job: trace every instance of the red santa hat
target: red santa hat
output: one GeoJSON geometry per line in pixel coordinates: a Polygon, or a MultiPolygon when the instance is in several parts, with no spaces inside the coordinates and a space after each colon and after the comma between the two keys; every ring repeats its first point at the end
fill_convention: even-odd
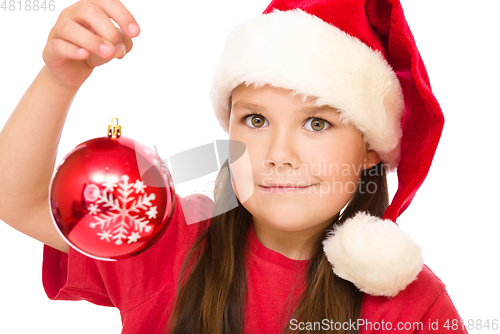
{"type": "Polygon", "coordinates": [[[420,247],[395,224],[397,218],[408,206],[428,173],[442,130],[444,119],[439,105],[432,92],[425,68],[406,20],[399,0],[274,0],[262,14],[242,22],[229,35],[212,83],[211,96],[216,116],[225,131],[229,131],[230,96],[234,88],[243,83],[257,86],[268,85],[288,89],[305,97],[315,97],[317,106],[328,105],[339,111],[344,122],[355,125],[362,133],[370,148],[378,153],[389,171],[397,170],[399,183],[397,191],[382,219],[360,212],[330,234],[324,242],[324,250],[335,274],[353,283],[364,293],[393,297],[416,278],[423,264],[420,247]]]}

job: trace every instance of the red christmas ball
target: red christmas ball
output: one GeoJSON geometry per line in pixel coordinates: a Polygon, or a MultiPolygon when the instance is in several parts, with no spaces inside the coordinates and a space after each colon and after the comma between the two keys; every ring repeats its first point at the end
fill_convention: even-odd
{"type": "Polygon", "coordinates": [[[113,260],[127,258],[142,252],[152,246],[161,236],[165,230],[172,215],[175,204],[175,193],[171,176],[165,164],[152,149],[138,142],[126,137],[113,138],[109,137],[100,137],[81,143],[66,156],[58,167],[50,185],[49,194],[52,217],[57,228],[68,244],[85,255],[102,260],[113,260]]]}

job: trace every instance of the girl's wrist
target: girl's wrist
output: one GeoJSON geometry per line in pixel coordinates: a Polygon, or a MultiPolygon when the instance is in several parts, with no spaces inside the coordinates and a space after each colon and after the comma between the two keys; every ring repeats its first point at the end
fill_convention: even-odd
{"type": "Polygon", "coordinates": [[[43,80],[46,84],[50,85],[55,88],[69,94],[75,95],[81,86],[82,85],[74,86],[65,84],[56,79],[46,65],[45,64],[40,73],[43,80]]]}

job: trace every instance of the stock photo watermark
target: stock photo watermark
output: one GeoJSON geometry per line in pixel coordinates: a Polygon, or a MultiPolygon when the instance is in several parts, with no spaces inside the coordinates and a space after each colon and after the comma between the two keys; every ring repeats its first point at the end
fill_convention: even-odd
{"type": "Polygon", "coordinates": [[[479,331],[483,330],[488,331],[497,331],[499,328],[498,319],[442,319],[430,320],[426,323],[420,322],[394,322],[381,320],[372,322],[366,319],[358,319],[355,321],[350,320],[343,322],[334,321],[329,319],[323,319],[320,323],[319,321],[311,322],[300,322],[296,319],[290,319],[289,326],[291,330],[359,330],[363,329],[371,331],[375,330],[390,331],[396,332],[401,331],[433,331],[438,332],[457,331],[459,328],[463,330],[467,329],[470,331],[474,330],[479,331]]]}
{"type": "MultiPolygon", "coordinates": [[[[365,182],[359,178],[366,168],[361,164],[343,164],[329,163],[324,159],[318,159],[316,163],[304,164],[294,168],[271,167],[263,160],[259,169],[253,170],[245,145],[241,142],[233,140],[216,140],[211,143],[203,145],[178,153],[167,158],[161,158],[156,145],[153,145],[156,165],[162,168],[167,168],[173,177],[176,184],[194,180],[200,177],[219,171],[224,163],[228,162],[232,173],[251,181],[255,186],[269,187],[294,188],[297,193],[303,194],[308,192],[321,194],[342,193],[354,193],[358,188],[358,192],[372,194],[378,192],[378,186],[376,182],[372,181],[365,182]]],[[[380,170],[375,168],[365,170],[367,176],[377,176],[380,170]]],[[[144,168],[140,168],[142,176],[147,172],[144,168]]],[[[159,186],[153,184],[149,186],[159,186]]]]}
{"type": "MultiPolygon", "coordinates": [[[[357,190],[361,194],[375,194],[378,190],[378,184],[374,181],[366,182],[359,178],[365,169],[363,165],[327,163],[325,159],[320,158],[317,163],[307,164],[303,164],[295,168],[284,168],[270,167],[263,161],[262,168],[266,171],[261,174],[265,176],[262,181],[261,186],[269,188],[278,186],[284,188],[283,192],[296,192],[300,194],[309,193],[317,193],[321,196],[325,194],[353,193],[357,190]],[[314,181],[318,179],[322,181],[314,181]]],[[[371,176],[376,176],[381,172],[375,168],[371,168],[366,170],[366,175],[371,176]]],[[[381,168],[386,168],[383,164],[381,168]]]]}
{"type": "MultiPolygon", "coordinates": [[[[265,160],[262,164],[262,168],[269,170],[262,175],[266,176],[272,176],[272,175],[280,177],[303,177],[323,175],[334,175],[343,176],[360,175],[364,168],[362,164],[357,165],[351,164],[343,164],[329,163],[324,159],[318,158],[318,163],[306,164],[302,164],[296,168],[286,168],[284,172],[278,167],[271,168],[267,166],[265,160]]],[[[375,169],[369,169],[368,172],[370,176],[375,176],[377,172],[375,169]]],[[[381,165],[385,168],[389,165],[381,165]]]]}
{"type": "MultiPolygon", "coordinates": [[[[331,163],[324,159],[318,159],[317,162],[306,163],[294,167],[283,165],[271,167],[268,160],[252,164],[249,154],[244,143],[234,140],[215,140],[210,143],[192,148],[165,158],[161,158],[156,145],[153,145],[154,151],[149,148],[144,149],[148,155],[153,157],[154,169],[168,171],[171,175],[175,185],[194,180],[215,173],[225,172],[231,176],[233,187],[238,194],[238,199],[234,193],[222,212],[214,211],[210,217],[202,217],[207,219],[228,211],[238,206],[238,202],[243,203],[249,199],[256,191],[270,196],[279,195],[292,196],[296,195],[311,194],[320,198],[342,194],[376,194],[379,190],[379,185],[371,178],[360,178],[364,172],[367,176],[375,176],[380,172],[380,168],[368,168],[362,164],[345,164],[331,163]]],[[[154,183],[155,178],[148,177],[148,173],[153,170],[150,164],[139,164],[143,159],[138,156],[145,153],[140,150],[136,150],[140,173],[145,185],[155,187],[165,187],[166,185],[154,183]]]]}
{"type": "Polygon", "coordinates": [[[0,11],[9,12],[39,12],[56,11],[56,1],[54,0],[0,0],[1,4],[0,7],[0,11]]]}

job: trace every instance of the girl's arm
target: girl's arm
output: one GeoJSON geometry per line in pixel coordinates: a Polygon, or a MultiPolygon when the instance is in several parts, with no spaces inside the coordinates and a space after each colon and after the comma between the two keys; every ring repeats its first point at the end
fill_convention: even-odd
{"type": "Polygon", "coordinates": [[[45,65],[26,92],[9,118],[0,135],[0,219],[19,231],[61,251],[68,252],[68,246],[59,235],[52,222],[49,210],[48,199],[48,189],[54,168],[58,144],[70,105],[79,87],[64,86],[53,80],[45,65]]]}
{"type": "Polygon", "coordinates": [[[48,201],[48,190],[55,164],[57,149],[69,107],[79,88],[92,72],[94,68],[110,61],[113,57],[122,58],[132,47],[131,37],[139,35],[139,29],[133,17],[119,0],[82,0],[63,10],[51,32],[43,52],[44,66],[17,105],[0,134],[0,219],[19,231],[63,252],[68,252],[68,246],[59,235],[52,222],[48,201]],[[122,29],[116,28],[111,22],[111,17],[122,29]]]}

